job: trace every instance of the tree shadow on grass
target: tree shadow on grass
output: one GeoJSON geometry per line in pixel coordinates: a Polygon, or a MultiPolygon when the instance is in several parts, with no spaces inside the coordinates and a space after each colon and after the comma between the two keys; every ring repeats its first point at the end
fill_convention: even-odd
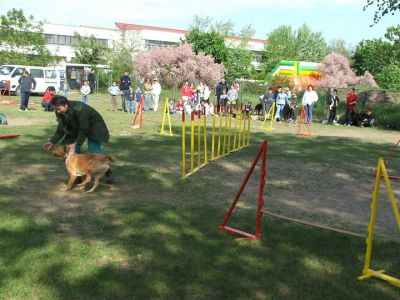
{"type": "MultiPolygon", "coordinates": [[[[180,140],[157,136],[149,138],[140,134],[134,137],[112,137],[112,148],[118,160],[113,168],[117,179],[116,185],[108,189],[103,187],[94,195],[88,195],[80,191],[61,192],[66,177],[62,162],[38,150],[42,136],[30,135],[28,140],[16,141],[0,149],[0,157],[5,166],[1,178],[6,179],[10,173],[13,179],[1,180],[1,211],[5,220],[0,239],[1,262],[8,272],[2,272],[0,296],[21,298],[40,297],[67,299],[132,299],[143,298],[258,299],[355,299],[398,298],[397,290],[376,280],[358,283],[355,278],[361,274],[366,241],[267,219],[263,228],[263,239],[259,242],[235,242],[234,237],[218,231],[218,227],[264,136],[260,133],[254,135],[252,145],[212,163],[184,181],[180,180],[180,140]],[[23,222],[17,229],[6,222],[23,222]],[[42,286],[32,292],[32,284],[42,286]]],[[[341,170],[349,176],[337,182],[339,186],[365,177],[382,145],[351,143],[352,139],[323,137],[302,140],[285,134],[269,137],[268,180],[277,181],[288,177],[286,161],[301,165],[301,171],[288,175],[295,187],[302,181],[301,172],[312,173],[321,180],[332,175],[328,169],[341,170]],[[337,153],[343,149],[348,149],[344,155],[337,153]]],[[[397,254],[400,247],[398,243],[378,239],[374,246],[374,257],[379,264],[391,270],[399,270],[397,254]]],[[[235,211],[234,226],[252,230],[255,202],[247,209],[235,211]]],[[[269,190],[267,181],[266,192],[267,198],[280,190],[269,190]]],[[[256,193],[257,182],[249,184],[256,193]]]]}

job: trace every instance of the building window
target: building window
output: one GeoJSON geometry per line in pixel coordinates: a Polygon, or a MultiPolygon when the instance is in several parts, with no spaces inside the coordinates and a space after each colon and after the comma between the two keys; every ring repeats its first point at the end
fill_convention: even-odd
{"type": "Polygon", "coordinates": [[[63,45],[67,44],[66,43],[65,37],[67,37],[63,35],[59,35],[58,38],[58,44],[63,45]]]}
{"type": "Polygon", "coordinates": [[[168,47],[176,45],[178,43],[172,42],[161,41],[153,40],[145,40],[145,48],[148,50],[154,47],[168,47]]]}

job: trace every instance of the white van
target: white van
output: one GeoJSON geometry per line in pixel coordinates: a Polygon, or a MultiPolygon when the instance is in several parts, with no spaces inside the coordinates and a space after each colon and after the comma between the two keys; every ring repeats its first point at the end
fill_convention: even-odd
{"type": "Polygon", "coordinates": [[[22,73],[25,69],[34,77],[37,84],[35,90],[32,91],[33,93],[44,94],[46,90],[49,86],[54,86],[57,92],[60,90],[60,71],[55,68],[47,67],[28,66],[18,65],[2,65],[0,68],[0,90],[3,90],[7,88],[6,82],[10,80],[10,91],[18,95],[19,95],[20,90],[18,81],[22,73]]]}

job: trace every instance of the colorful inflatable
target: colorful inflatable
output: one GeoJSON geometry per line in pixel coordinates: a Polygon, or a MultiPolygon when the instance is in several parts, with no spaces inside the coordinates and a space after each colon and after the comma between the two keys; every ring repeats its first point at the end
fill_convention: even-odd
{"type": "Polygon", "coordinates": [[[321,77],[321,73],[319,70],[320,65],[319,63],[299,61],[281,61],[272,69],[271,73],[272,76],[290,76],[291,81],[294,86],[303,87],[303,88],[310,84],[313,85],[318,85],[318,82],[321,77]]]}

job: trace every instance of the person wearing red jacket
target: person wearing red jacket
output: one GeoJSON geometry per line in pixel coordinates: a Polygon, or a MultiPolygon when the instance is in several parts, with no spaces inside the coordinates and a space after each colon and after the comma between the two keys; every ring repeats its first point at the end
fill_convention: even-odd
{"type": "Polygon", "coordinates": [[[182,100],[185,102],[191,97],[191,89],[188,82],[185,82],[183,86],[182,84],[181,91],[182,100]]]}
{"type": "Polygon", "coordinates": [[[355,111],[356,105],[358,101],[358,97],[355,91],[355,88],[351,88],[353,89],[347,94],[346,99],[346,105],[345,120],[344,125],[351,126],[353,122],[352,121],[353,118],[355,114],[355,111]]]}
{"type": "Polygon", "coordinates": [[[49,112],[53,111],[53,108],[51,104],[51,101],[55,94],[55,87],[53,86],[49,86],[46,91],[43,97],[41,102],[41,106],[44,107],[45,111],[47,111],[49,112]]]}

